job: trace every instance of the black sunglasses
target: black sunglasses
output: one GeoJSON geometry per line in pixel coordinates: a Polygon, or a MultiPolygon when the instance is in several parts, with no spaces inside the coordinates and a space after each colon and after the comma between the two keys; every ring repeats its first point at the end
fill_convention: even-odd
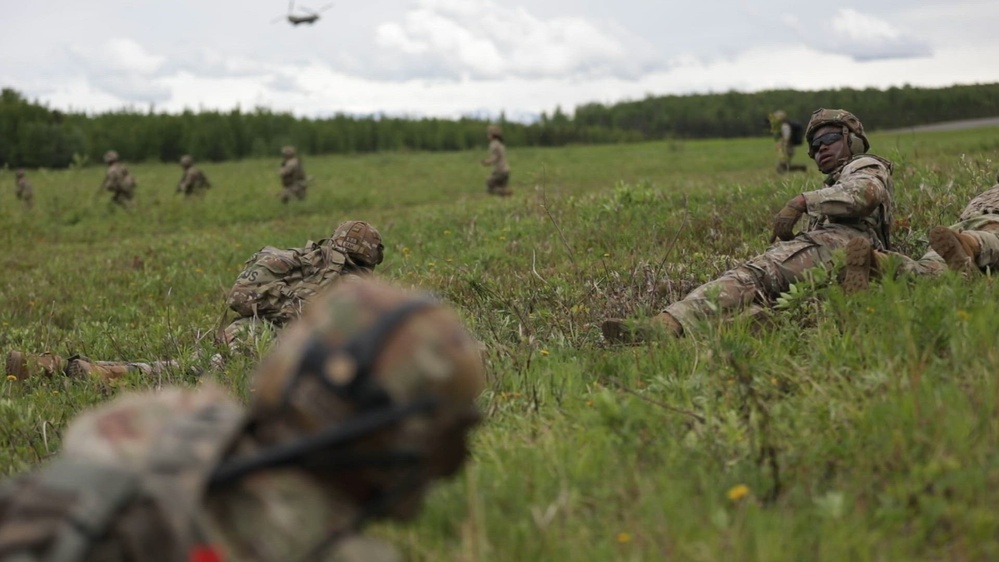
{"type": "Polygon", "coordinates": [[[843,134],[838,132],[830,132],[814,139],[811,144],[812,151],[816,151],[823,145],[829,145],[839,141],[843,138],[843,134]]]}

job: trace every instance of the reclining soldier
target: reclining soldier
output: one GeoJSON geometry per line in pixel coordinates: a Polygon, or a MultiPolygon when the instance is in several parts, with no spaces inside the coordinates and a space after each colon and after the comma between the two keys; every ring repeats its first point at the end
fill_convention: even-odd
{"type": "Polygon", "coordinates": [[[410,519],[418,513],[427,490],[436,480],[456,474],[467,456],[467,435],[481,418],[474,401],[486,384],[478,345],[451,310],[426,296],[368,280],[339,285],[310,304],[303,318],[289,326],[281,341],[257,368],[253,401],[246,409],[215,384],[125,395],[111,403],[80,415],[65,432],[61,454],[41,468],[0,486],[0,559],[32,561],[285,561],[325,559],[331,548],[338,560],[396,560],[392,547],[357,534],[366,523],[379,518],[410,519]]]}
{"type": "Polygon", "coordinates": [[[658,335],[680,336],[695,330],[699,322],[718,314],[729,316],[741,312],[762,310],[795,282],[802,279],[806,270],[818,267],[829,269],[833,266],[833,251],[846,246],[852,238],[865,238],[875,249],[888,250],[893,195],[892,164],[883,158],[868,154],[870,144],[860,120],[850,112],[840,109],[818,109],[812,115],[805,132],[810,156],[826,176],[823,187],[797,195],[787,202],[774,219],[771,241],[780,240],[759,256],[699,287],[655,317],[638,323],[616,318],[605,320],[602,325],[603,336],[610,342],[634,342],[658,335]],[[796,235],[792,229],[805,213],[809,218],[807,226],[796,235]]]}
{"type": "Polygon", "coordinates": [[[869,286],[870,279],[880,277],[892,255],[899,261],[898,273],[903,275],[930,276],[938,275],[949,269],[970,277],[999,268],[999,176],[997,183],[971,200],[959,216],[959,222],[949,226],[938,225],[929,231],[930,250],[916,261],[902,254],[877,250],[861,239],[852,240],[847,246],[846,272],[842,284],[845,291],[852,292],[863,290],[869,286]]]}
{"type": "MultiPolygon", "coordinates": [[[[227,306],[238,315],[218,335],[218,340],[234,351],[253,343],[267,331],[275,332],[300,315],[303,305],[320,290],[343,278],[355,278],[370,274],[383,259],[384,249],[380,233],[371,225],[362,221],[346,221],[338,226],[330,238],[316,242],[308,241],[304,247],[282,250],[267,245],[246,262],[227,299],[227,306]]],[[[6,359],[6,373],[23,379],[40,372],[48,375],[62,373],[71,376],[95,376],[106,379],[118,378],[129,372],[155,375],[180,367],[176,361],[131,362],[121,361],[95,361],[77,354],[67,359],[49,353],[36,355],[11,350],[6,359]]]]}

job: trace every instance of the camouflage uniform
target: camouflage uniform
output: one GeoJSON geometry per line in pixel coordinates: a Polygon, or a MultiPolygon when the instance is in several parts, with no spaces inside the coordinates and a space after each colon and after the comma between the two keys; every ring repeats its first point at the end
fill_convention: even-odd
{"type": "Polygon", "coordinates": [[[33,188],[31,184],[25,176],[24,170],[16,170],[16,197],[23,202],[25,206],[29,209],[33,207],[33,198],[34,200],[33,188]]]}
{"type": "Polygon", "coordinates": [[[305,174],[304,169],[300,160],[296,154],[295,148],[290,146],[284,146],[282,150],[283,161],[279,173],[283,187],[280,197],[282,203],[286,203],[293,198],[301,200],[305,199],[308,180],[305,174]]]}
{"type": "Polygon", "coordinates": [[[125,166],[119,162],[119,157],[117,152],[112,150],[107,152],[104,156],[104,160],[108,167],[105,178],[102,185],[103,189],[113,192],[112,202],[123,207],[129,207],[134,197],[134,191],[136,186],[136,182],[134,178],[125,166]]]}
{"type": "Polygon", "coordinates": [[[188,155],[184,155],[180,160],[180,164],[184,170],[177,187],[177,192],[182,193],[188,196],[193,195],[202,195],[211,185],[204,173],[193,165],[193,158],[188,155]]]}
{"type": "Polygon", "coordinates": [[[262,249],[247,261],[227,299],[227,306],[239,315],[223,330],[222,341],[234,348],[256,340],[266,330],[277,331],[291,320],[300,316],[303,305],[323,288],[342,278],[354,278],[371,272],[382,261],[384,248],[379,232],[363,221],[347,221],[338,226],[331,238],[316,242],[308,241],[305,247],[282,250],[269,246],[262,249]]]}
{"type": "Polygon", "coordinates": [[[254,380],[255,393],[248,411],[211,383],[190,391],[171,387],[156,393],[126,395],[75,420],[64,435],[62,453],[40,470],[5,483],[0,494],[0,558],[7,560],[83,560],[138,561],[224,560],[273,561],[321,559],[331,547],[333,560],[398,560],[393,548],[360,537],[361,526],[376,518],[409,519],[419,511],[426,492],[435,481],[456,474],[467,456],[467,435],[480,418],[474,401],[484,388],[485,377],[477,345],[452,312],[429,298],[371,282],[340,286],[311,305],[302,320],[289,327],[289,336],[261,363],[254,380]]]}
{"type": "MultiPolygon", "coordinates": [[[[775,219],[774,236],[782,239],[760,255],[691,291],[685,298],[672,304],[654,320],[675,336],[692,331],[699,321],[717,315],[727,315],[751,308],[758,310],[789,289],[790,284],[802,279],[807,270],[817,267],[830,268],[833,264],[833,250],[845,247],[852,238],[863,237],[880,250],[888,247],[893,191],[892,164],[885,159],[865,153],[870,145],[856,116],[842,110],[820,109],[813,114],[805,136],[810,144],[816,130],[835,124],[849,130],[852,157],[840,163],[825,179],[825,187],[804,193],[792,199],[775,219]],[[795,236],[789,230],[804,213],[809,215],[807,227],[795,236]],[[791,206],[797,208],[787,216],[792,217],[778,235],[778,226],[791,206]]],[[[607,319],[602,326],[606,339],[613,341],[625,341],[631,338],[643,339],[642,333],[631,333],[621,319],[607,319]]]]}
{"type": "Polygon", "coordinates": [[[491,126],[487,129],[487,133],[490,139],[489,150],[489,157],[482,161],[483,165],[493,165],[493,170],[486,182],[486,187],[487,193],[496,195],[505,196],[512,195],[512,189],[508,186],[509,182],[510,170],[506,159],[505,148],[501,131],[498,126],[491,126]]]}

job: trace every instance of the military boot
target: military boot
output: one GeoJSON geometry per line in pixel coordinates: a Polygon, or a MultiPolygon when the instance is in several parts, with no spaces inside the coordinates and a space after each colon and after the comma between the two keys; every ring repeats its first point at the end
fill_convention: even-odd
{"type": "Polygon", "coordinates": [[[846,247],[846,263],[845,274],[841,284],[843,291],[849,294],[867,290],[869,286],[874,259],[871,241],[863,237],[855,237],[849,241],[846,247]]]}
{"type": "Polygon", "coordinates": [[[77,355],[70,358],[66,370],[66,375],[75,378],[98,378],[104,380],[113,380],[128,374],[131,370],[128,363],[120,362],[93,361],[84,356],[77,355]]]}
{"type": "Polygon", "coordinates": [[[601,328],[605,340],[611,343],[633,344],[665,337],[680,337],[683,333],[683,329],[679,322],[669,313],[663,312],[649,319],[637,321],[617,318],[606,319],[602,324],[601,328]]]}
{"type": "Polygon", "coordinates": [[[942,257],[950,269],[968,277],[979,273],[976,260],[981,250],[978,240],[967,234],[957,232],[945,226],[938,226],[931,229],[929,233],[929,243],[932,249],[942,257]]]}
{"type": "Polygon", "coordinates": [[[50,353],[32,354],[15,351],[10,351],[6,357],[5,365],[6,375],[15,377],[19,380],[24,380],[30,377],[42,374],[49,376],[56,374],[61,374],[66,366],[66,361],[59,356],[50,353]]]}

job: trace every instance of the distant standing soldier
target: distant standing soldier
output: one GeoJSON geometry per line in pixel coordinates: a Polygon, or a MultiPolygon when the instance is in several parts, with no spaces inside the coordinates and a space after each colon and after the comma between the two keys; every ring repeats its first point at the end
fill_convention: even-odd
{"type": "Polygon", "coordinates": [[[180,165],[184,171],[181,179],[177,187],[177,192],[182,193],[187,196],[203,194],[211,185],[204,173],[193,165],[194,164],[193,157],[189,155],[183,155],[180,160],[180,165]]]}
{"type": "Polygon", "coordinates": [[[279,172],[283,188],[280,197],[282,203],[286,203],[293,198],[301,200],[305,200],[308,180],[300,159],[297,155],[295,147],[291,146],[284,146],[282,149],[283,160],[279,172]]]}
{"type": "Polygon", "coordinates": [[[339,560],[372,562],[401,559],[393,545],[361,534],[364,525],[377,520],[409,521],[421,511],[425,496],[436,482],[455,475],[468,457],[468,435],[482,418],[475,401],[487,384],[478,345],[452,310],[428,296],[369,281],[343,285],[317,299],[255,371],[251,404],[245,406],[214,383],[201,384],[195,389],[168,387],[154,392],[130,393],[77,417],[64,433],[60,453],[37,470],[0,485],[0,559],[8,561],[115,561],[182,562],[339,560]]]}
{"type": "Polygon", "coordinates": [[[804,137],[804,128],[801,123],[789,120],[786,113],[782,110],[777,110],[770,114],[769,119],[771,131],[776,141],[777,163],[776,168],[778,173],[784,173],[790,171],[806,171],[806,167],[802,165],[792,165],[790,161],[793,157],[796,145],[802,144],[804,137]]]}
{"type": "Polygon", "coordinates": [[[24,169],[18,169],[16,172],[16,197],[23,202],[25,206],[30,210],[33,206],[33,199],[34,197],[32,185],[26,177],[24,169]]]}
{"type": "Polygon", "coordinates": [[[486,181],[486,189],[488,194],[503,196],[512,196],[512,190],[509,185],[510,170],[506,158],[504,141],[500,127],[496,125],[490,125],[487,129],[487,136],[490,140],[489,147],[489,156],[480,163],[484,166],[493,165],[493,171],[486,181]]]}
{"type": "Polygon", "coordinates": [[[110,150],[104,154],[104,161],[108,166],[102,188],[113,193],[112,202],[126,208],[130,207],[133,199],[136,186],[136,182],[134,177],[124,165],[120,163],[118,154],[115,150],[110,150]]]}

